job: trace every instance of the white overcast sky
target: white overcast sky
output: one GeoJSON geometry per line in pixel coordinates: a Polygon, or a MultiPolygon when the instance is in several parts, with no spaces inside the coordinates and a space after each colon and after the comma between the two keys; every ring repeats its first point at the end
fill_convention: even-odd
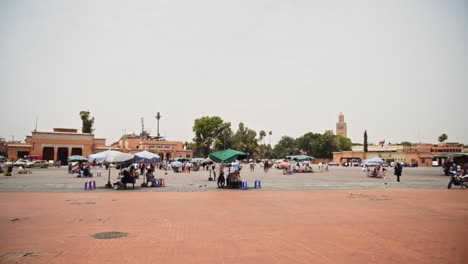
{"type": "Polygon", "coordinates": [[[219,116],[237,130],[239,121],[255,131],[273,131],[271,143],[275,144],[284,135],[297,137],[309,132],[334,131],[339,113],[343,111],[348,127],[348,135],[354,143],[362,143],[364,130],[368,130],[369,142],[399,142],[403,141],[436,143],[439,134],[448,133],[448,141],[468,143],[468,2],[445,0],[334,1],[290,0],[238,0],[96,1],[0,0],[0,85],[2,112],[0,119],[0,137],[24,140],[34,128],[37,115],[39,131],[51,131],[53,127],[81,128],[80,110],[89,110],[95,118],[95,135],[106,138],[109,145],[125,133],[140,133],[142,116],[149,131],[156,135],[156,113],[161,111],[160,133],[169,140],[191,141],[194,135],[192,130],[194,119],[204,116],[219,116]]]}

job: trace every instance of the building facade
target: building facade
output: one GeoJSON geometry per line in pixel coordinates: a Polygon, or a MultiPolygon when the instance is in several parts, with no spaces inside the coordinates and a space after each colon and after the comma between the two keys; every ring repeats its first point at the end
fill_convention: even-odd
{"type": "Polygon", "coordinates": [[[8,157],[10,160],[14,160],[28,156],[38,156],[42,159],[47,160],[61,161],[65,165],[69,156],[76,155],[81,155],[86,157],[91,154],[109,149],[105,144],[106,140],[101,138],[96,138],[92,133],[78,133],[77,129],[59,128],[54,128],[52,132],[45,132],[33,131],[30,136],[26,136],[25,143],[7,143],[8,153],[8,157]]]}
{"type": "Polygon", "coordinates": [[[339,135],[344,137],[347,138],[347,124],[344,120],[344,115],[341,113],[340,112],[338,123],[336,123],[336,135],[339,135]]]}
{"type": "Polygon", "coordinates": [[[5,150],[10,161],[14,161],[29,156],[35,156],[40,159],[47,160],[61,161],[62,164],[67,164],[67,158],[73,155],[80,155],[86,157],[92,154],[111,149],[129,153],[134,153],[146,150],[160,155],[162,159],[178,157],[193,158],[193,151],[189,150],[185,150],[183,142],[162,140],[161,137],[151,137],[147,134],[143,133],[140,135],[125,135],[117,142],[112,146],[106,146],[106,140],[102,138],[96,138],[92,133],[78,133],[77,129],[59,128],[54,128],[52,132],[45,132],[33,131],[30,136],[26,136],[25,144],[18,141],[12,142],[5,142],[5,150]]]}
{"type": "Polygon", "coordinates": [[[416,164],[419,166],[432,166],[432,160],[433,156],[438,154],[459,153],[464,151],[464,144],[454,143],[442,143],[435,145],[428,143],[417,143],[410,146],[394,145],[379,146],[381,145],[368,145],[368,153],[364,153],[363,146],[353,146],[352,151],[336,152],[333,153],[333,161],[341,164],[345,162],[349,162],[353,160],[361,161],[367,159],[378,157],[388,162],[404,162],[408,164],[416,164]]]}
{"type": "Polygon", "coordinates": [[[184,147],[184,143],[180,141],[172,141],[162,140],[158,137],[154,138],[149,137],[147,134],[143,133],[139,135],[132,134],[122,136],[117,145],[112,146],[117,147],[123,152],[132,153],[136,153],[142,151],[148,151],[159,155],[162,160],[167,159],[179,157],[188,158],[193,158],[193,150],[186,150],[184,147]]]}

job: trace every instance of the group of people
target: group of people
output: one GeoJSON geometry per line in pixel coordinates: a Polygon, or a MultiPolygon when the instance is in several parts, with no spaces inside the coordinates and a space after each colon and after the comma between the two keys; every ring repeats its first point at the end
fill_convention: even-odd
{"type": "Polygon", "coordinates": [[[447,161],[447,162],[443,164],[443,169],[445,173],[447,176],[451,174],[455,175],[459,173],[461,175],[468,175],[468,163],[463,163],[463,165],[459,165],[454,161],[447,161]]]}
{"type": "MultiPolygon", "coordinates": [[[[241,184],[240,170],[241,168],[238,163],[233,163],[232,165],[228,167],[228,174],[226,178],[224,175],[224,170],[226,166],[223,164],[220,165],[219,170],[219,176],[217,182],[218,187],[221,188],[227,187],[230,188],[239,188],[241,184]]],[[[216,177],[215,175],[215,179],[216,181],[216,177]]]]}
{"type": "Polygon", "coordinates": [[[318,168],[319,172],[324,172],[324,171],[328,172],[329,170],[329,166],[328,162],[323,164],[321,161],[318,165],[318,168]]]}
{"type": "Polygon", "coordinates": [[[133,165],[128,169],[126,168],[122,170],[121,174],[122,176],[119,181],[118,181],[113,184],[115,190],[116,189],[123,188],[125,189],[128,183],[131,183],[133,186],[134,187],[135,182],[136,184],[136,172],[134,167],[133,165]]]}
{"type": "Polygon", "coordinates": [[[457,165],[455,162],[451,162],[453,163],[449,166],[449,172],[454,175],[460,174],[462,176],[468,175],[468,163],[464,163],[461,167],[461,165],[457,165]]]}
{"type": "Polygon", "coordinates": [[[302,173],[308,173],[313,172],[313,169],[308,162],[300,163],[298,162],[293,165],[288,166],[283,169],[283,174],[287,174],[302,173]]]}
{"type": "Polygon", "coordinates": [[[78,174],[77,177],[93,177],[93,174],[91,170],[91,167],[83,162],[74,164],[71,162],[69,162],[68,167],[68,173],[71,174],[76,173],[78,174]]]}
{"type": "Polygon", "coordinates": [[[378,177],[385,178],[386,176],[386,171],[387,171],[383,166],[379,165],[376,166],[372,168],[366,164],[364,164],[363,171],[365,171],[368,177],[378,177]]]}

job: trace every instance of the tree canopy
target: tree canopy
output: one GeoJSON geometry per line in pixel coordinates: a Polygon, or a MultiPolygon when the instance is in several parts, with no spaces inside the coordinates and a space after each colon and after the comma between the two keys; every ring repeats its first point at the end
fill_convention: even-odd
{"type": "Polygon", "coordinates": [[[187,149],[193,150],[195,156],[202,157],[206,157],[212,152],[229,148],[248,153],[251,158],[283,158],[289,155],[295,155],[306,154],[318,158],[332,158],[335,151],[346,151],[351,149],[352,144],[350,139],[342,136],[336,135],[330,130],[326,131],[322,134],[318,133],[309,132],[297,138],[287,136],[283,136],[273,148],[270,144],[264,144],[264,139],[268,134],[271,139],[272,131],[260,130],[258,133],[254,130],[247,127],[241,122],[234,133],[231,128],[231,123],[225,122],[218,116],[210,117],[206,116],[195,120],[193,128],[195,135],[192,142],[187,145],[187,149]]]}
{"type": "Polygon", "coordinates": [[[216,116],[210,117],[206,116],[201,118],[195,119],[193,129],[194,134],[195,132],[195,137],[193,138],[194,144],[190,147],[194,149],[194,154],[197,156],[207,157],[211,151],[211,149],[214,143],[217,143],[218,148],[222,139],[221,136],[225,130],[230,129],[231,123],[225,123],[220,117],[216,116]]]}
{"type": "Polygon", "coordinates": [[[364,141],[363,145],[364,143],[363,149],[364,147],[364,152],[367,153],[368,151],[368,139],[367,130],[365,130],[364,135],[364,141]]]}
{"type": "Polygon", "coordinates": [[[250,157],[256,156],[257,153],[259,153],[259,146],[256,138],[257,134],[254,130],[248,128],[241,122],[239,125],[237,132],[235,133],[233,139],[233,143],[234,149],[244,152],[249,153],[250,157]]]}
{"type": "Polygon", "coordinates": [[[90,111],[82,111],[81,110],[80,115],[82,122],[82,133],[91,133],[94,131],[93,127],[94,121],[94,117],[92,118],[90,118],[90,111]]]}
{"type": "Polygon", "coordinates": [[[405,141],[401,142],[402,147],[403,146],[407,146],[408,147],[412,146],[412,143],[407,141],[405,141]]]}
{"type": "Polygon", "coordinates": [[[441,143],[448,139],[448,138],[447,134],[444,133],[442,134],[438,137],[438,141],[441,143]]]}

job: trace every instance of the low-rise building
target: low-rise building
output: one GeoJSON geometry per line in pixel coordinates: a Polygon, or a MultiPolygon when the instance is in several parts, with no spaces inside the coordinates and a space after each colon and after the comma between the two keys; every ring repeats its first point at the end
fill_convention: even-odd
{"type": "Polygon", "coordinates": [[[68,156],[77,155],[87,156],[94,153],[109,149],[111,147],[105,146],[105,139],[101,138],[95,138],[94,134],[88,133],[78,133],[78,129],[60,128],[54,128],[52,132],[33,131],[30,135],[26,136],[25,143],[16,142],[16,143],[7,143],[8,153],[8,157],[10,160],[14,160],[28,156],[38,156],[42,159],[47,160],[59,160],[62,164],[66,164],[68,156]]]}
{"type": "Polygon", "coordinates": [[[367,154],[364,151],[364,146],[360,145],[353,145],[351,151],[333,152],[333,161],[342,164],[348,162],[356,161],[360,163],[364,160],[377,157],[389,162],[396,161],[406,161],[406,157],[402,146],[396,145],[388,145],[384,146],[378,145],[369,145],[367,154]]]}
{"type": "Polygon", "coordinates": [[[419,166],[432,166],[433,155],[453,153],[459,153],[463,151],[465,146],[463,144],[455,143],[441,143],[436,145],[428,143],[417,143],[410,146],[394,145],[368,145],[368,153],[364,153],[364,149],[362,145],[353,146],[352,151],[336,152],[333,153],[333,160],[341,164],[345,162],[349,162],[353,160],[361,161],[367,159],[378,157],[388,162],[402,162],[419,166]]]}
{"type": "Polygon", "coordinates": [[[180,141],[173,141],[163,140],[158,137],[151,137],[145,133],[139,134],[141,135],[131,134],[122,136],[118,143],[117,147],[123,152],[134,153],[140,152],[145,150],[159,155],[163,160],[177,157],[192,158],[193,156],[193,150],[186,150],[184,147],[184,143],[180,141]]]}
{"type": "Polygon", "coordinates": [[[159,137],[151,137],[145,133],[138,135],[125,135],[117,142],[112,146],[106,146],[106,139],[102,138],[95,138],[94,134],[90,133],[78,133],[78,129],[58,128],[54,128],[52,132],[46,132],[34,131],[26,137],[25,143],[18,142],[5,142],[6,150],[9,160],[13,161],[28,156],[36,156],[46,160],[59,160],[63,164],[67,164],[67,157],[74,155],[79,155],[87,157],[91,154],[100,152],[111,149],[129,153],[134,153],[146,150],[160,155],[162,159],[177,157],[193,158],[193,151],[184,149],[184,143],[180,141],[171,141],[163,140],[159,137]]]}

